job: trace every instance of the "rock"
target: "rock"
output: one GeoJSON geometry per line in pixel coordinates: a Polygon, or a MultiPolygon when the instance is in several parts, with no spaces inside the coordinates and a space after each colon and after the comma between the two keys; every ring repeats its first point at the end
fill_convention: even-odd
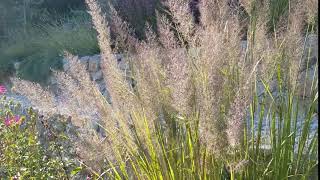
{"type": "Polygon", "coordinates": [[[246,40],[242,40],[240,43],[241,52],[245,53],[246,49],[247,49],[247,41],[246,40]]]}
{"type": "Polygon", "coordinates": [[[100,66],[101,56],[99,55],[94,55],[96,56],[92,56],[89,60],[88,64],[88,68],[89,72],[95,72],[99,70],[100,66]]]}
{"type": "MultiPolygon", "coordinates": [[[[272,95],[272,96],[276,97],[277,95],[277,81],[275,77],[274,79],[273,79],[268,83],[266,84],[269,86],[269,90],[272,95]]],[[[261,97],[263,94],[268,95],[269,95],[265,88],[265,87],[262,82],[263,81],[257,81],[257,93],[258,97],[261,97]]]]}
{"type": "Polygon", "coordinates": [[[102,93],[102,94],[106,99],[109,104],[111,104],[111,97],[107,89],[105,89],[102,93]]]}
{"type": "Polygon", "coordinates": [[[106,90],[106,86],[104,81],[102,79],[97,81],[96,82],[100,92],[102,92],[106,90]]]}
{"type": "Polygon", "coordinates": [[[50,76],[49,81],[48,79],[48,84],[51,85],[57,85],[58,84],[57,80],[54,76],[50,76]]]}
{"type": "Polygon", "coordinates": [[[122,61],[118,62],[118,65],[119,69],[123,71],[124,72],[128,71],[129,70],[129,66],[125,61],[122,61]]]}
{"type": "Polygon", "coordinates": [[[70,65],[67,59],[64,58],[62,61],[63,65],[63,69],[64,71],[68,71],[70,69],[70,65]]]}
{"type": "Polygon", "coordinates": [[[105,130],[100,126],[103,126],[103,124],[99,118],[98,117],[93,119],[92,118],[91,123],[92,127],[96,132],[97,133],[102,137],[106,137],[106,133],[105,130]]]}
{"type": "Polygon", "coordinates": [[[126,60],[125,62],[124,56],[121,54],[115,54],[115,59],[116,57],[118,67],[121,71],[125,73],[125,75],[129,75],[126,73],[128,73],[130,68],[129,69],[129,64],[128,64],[126,60]]]}
{"type": "MultiPolygon", "coordinates": [[[[311,97],[312,90],[311,87],[313,88],[316,87],[318,74],[318,73],[314,71],[316,71],[315,66],[309,68],[304,70],[304,71],[299,74],[296,95],[302,97],[311,97]],[[313,77],[314,79],[314,82],[311,81],[313,81],[313,77]],[[314,74],[316,77],[314,78],[314,74]]],[[[317,88],[316,91],[318,91],[317,88]]]]}
{"type": "Polygon", "coordinates": [[[308,67],[306,66],[310,67],[316,64],[316,63],[318,59],[318,35],[316,34],[309,34],[306,38],[306,43],[304,51],[303,60],[304,60],[302,66],[301,71],[303,71],[308,67]]]}
{"type": "Polygon", "coordinates": [[[17,72],[18,71],[21,65],[21,62],[15,62],[14,64],[14,68],[17,72]]]}
{"type": "Polygon", "coordinates": [[[76,139],[78,137],[77,132],[77,127],[73,126],[71,122],[67,122],[66,129],[66,131],[65,131],[71,139],[76,139]]]}
{"type": "Polygon", "coordinates": [[[85,69],[88,70],[88,62],[90,58],[90,56],[83,56],[85,57],[81,57],[79,60],[80,63],[84,65],[85,69]]]}
{"type": "Polygon", "coordinates": [[[111,104],[111,97],[107,89],[105,82],[101,79],[101,80],[96,81],[97,85],[98,88],[101,93],[102,94],[109,104],[111,104]]]}
{"type": "Polygon", "coordinates": [[[91,76],[93,81],[97,81],[103,79],[103,74],[101,70],[99,70],[99,71],[91,73],[91,76]]]}
{"type": "Polygon", "coordinates": [[[115,57],[117,61],[118,62],[122,61],[123,57],[123,55],[121,54],[115,54],[115,57]]]}
{"type": "Polygon", "coordinates": [[[59,87],[57,79],[56,80],[55,76],[50,76],[50,78],[48,80],[48,88],[52,93],[53,91],[53,94],[57,95],[59,92],[59,87]]]}

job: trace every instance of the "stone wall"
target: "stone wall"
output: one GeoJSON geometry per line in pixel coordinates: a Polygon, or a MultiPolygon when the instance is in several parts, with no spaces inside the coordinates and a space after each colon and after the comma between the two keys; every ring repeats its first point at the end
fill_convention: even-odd
{"type": "MultiPolygon", "coordinates": [[[[86,69],[90,76],[91,80],[95,82],[98,86],[100,91],[104,96],[110,104],[110,96],[107,89],[104,79],[103,73],[101,69],[101,55],[97,54],[98,55],[88,56],[84,56],[79,58],[79,62],[84,65],[86,69]]],[[[125,72],[129,69],[127,64],[126,64],[124,60],[124,56],[121,54],[116,54],[114,55],[120,69],[121,70],[125,72]]],[[[63,59],[63,70],[66,71],[70,68],[70,65],[66,59],[63,59]]]]}

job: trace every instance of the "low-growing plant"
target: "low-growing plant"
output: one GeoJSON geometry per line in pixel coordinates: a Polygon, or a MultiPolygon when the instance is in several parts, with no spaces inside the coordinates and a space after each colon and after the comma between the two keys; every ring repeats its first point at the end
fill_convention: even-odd
{"type": "Polygon", "coordinates": [[[53,141],[49,143],[49,147],[47,149],[40,143],[39,138],[38,130],[36,126],[36,121],[39,121],[37,113],[31,108],[23,110],[20,103],[15,104],[4,96],[1,95],[0,106],[0,177],[6,179],[12,178],[15,179],[65,179],[69,177],[71,173],[65,168],[67,163],[70,169],[75,166],[56,155],[53,153],[61,151],[59,143],[53,141]]]}

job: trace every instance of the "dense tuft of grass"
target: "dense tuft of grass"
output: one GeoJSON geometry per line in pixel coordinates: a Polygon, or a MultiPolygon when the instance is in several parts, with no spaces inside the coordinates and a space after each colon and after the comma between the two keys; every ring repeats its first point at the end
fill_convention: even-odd
{"type": "MultiPolygon", "coordinates": [[[[318,177],[316,175],[318,163],[318,149],[317,144],[318,132],[311,131],[311,125],[315,123],[316,108],[318,99],[317,95],[313,96],[309,101],[309,106],[305,109],[299,107],[300,101],[294,99],[292,94],[289,93],[270,103],[265,103],[266,97],[257,101],[258,97],[256,96],[250,105],[249,118],[248,124],[245,129],[244,138],[240,149],[230,149],[223,154],[217,155],[210,153],[205,146],[200,142],[199,131],[199,126],[197,117],[182,120],[179,116],[172,116],[169,128],[164,129],[158,124],[153,124],[154,127],[150,127],[145,123],[144,129],[147,133],[146,140],[141,139],[136,135],[136,144],[138,151],[127,147],[125,156],[118,155],[116,162],[110,164],[106,171],[102,172],[113,179],[232,179],[313,179],[318,177]],[[300,130],[298,126],[298,114],[303,114],[304,118],[299,120],[301,128],[300,130]],[[155,136],[148,133],[154,128],[158,129],[155,136]],[[262,130],[262,124],[267,124],[264,128],[262,130]]],[[[141,121],[148,121],[143,117],[139,117],[141,121]]],[[[120,152],[119,148],[114,152],[120,152]]],[[[103,177],[97,173],[97,177],[103,177]]]]}

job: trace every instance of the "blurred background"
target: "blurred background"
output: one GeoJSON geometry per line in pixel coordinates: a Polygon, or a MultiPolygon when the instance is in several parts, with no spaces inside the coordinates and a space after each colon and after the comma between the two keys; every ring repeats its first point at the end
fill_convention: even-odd
{"type": "MultiPolygon", "coordinates": [[[[5,80],[10,75],[16,75],[21,78],[45,84],[50,74],[50,68],[57,69],[62,68],[62,54],[65,49],[70,52],[80,56],[85,55],[90,55],[99,53],[99,49],[95,31],[92,26],[90,16],[87,12],[84,0],[0,0],[0,82],[5,80]]],[[[155,10],[159,4],[158,0],[100,0],[106,14],[108,17],[109,7],[107,1],[112,4],[118,12],[119,16],[128,22],[133,29],[136,36],[140,39],[144,38],[144,27],[147,22],[154,27],[156,23],[155,10]]]]}

